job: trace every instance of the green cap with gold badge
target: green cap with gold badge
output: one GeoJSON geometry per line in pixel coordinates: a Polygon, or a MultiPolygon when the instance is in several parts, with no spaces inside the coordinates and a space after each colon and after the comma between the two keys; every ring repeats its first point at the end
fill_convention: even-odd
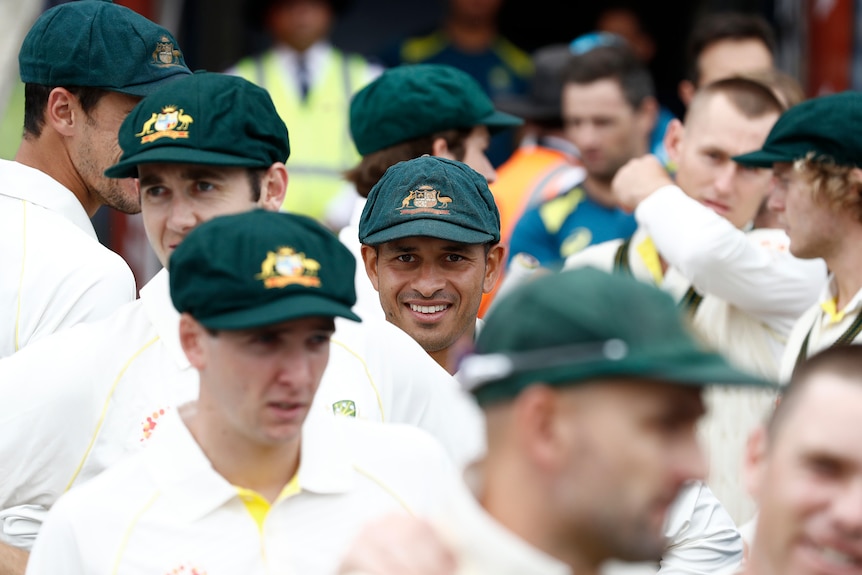
{"type": "Polygon", "coordinates": [[[125,119],[119,130],[119,143],[123,153],[118,163],[106,170],[105,175],[115,178],[136,177],[138,165],[150,163],[180,163],[255,168],[267,168],[277,162],[286,162],[290,152],[288,132],[267,91],[242,78],[224,74],[201,71],[171,83],[142,100],[125,119]]]}
{"type": "Polygon", "coordinates": [[[24,83],[48,86],[72,86],[93,87],[136,96],[145,96],[171,80],[190,74],[176,40],[167,30],[126,7],[114,4],[109,0],[79,0],[62,4],[46,11],[39,17],[26,35],[19,53],[20,76],[24,83]]]}
{"type": "Polygon", "coordinates": [[[493,133],[522,124],[521,119],[495,109],[493,102],[470,75],[452,66],[437,64],[404,64],[388,70],[353,96],[350,107],[350,130],[359,154],[366,155],[408,140],[446,130],[484,125],[493,133]]]}
{"type": "Polygon", "coordinates": [[[482,244],[500,241],[500,216],[493,196],[484,177],[464,163],[433,156],[424,156],[411,160],[397,163],[389,168],[370,192],[359,221],[359,238],[362,244],[375,245],[406,237],[424,236],[468,244],[482,244]]]}
{"type": "Polygon", "coordinates": [[[299,215],[255,209],[249,212],[215,218],[198,226],[178,246],[169,261],[171,298],[177,311],[191,315],[196,321],[211,329],[237,330],[254,328],[312,316],[342,317],[357,321],[361,319],[350,310],[356,301],[354,284],[355,258],[333,233],[312,219],[299,215]]]}
{"type": "Polygon", "coordinates": [[[610,274],[590,267],[541,276],[524,284],[502,298],[488,315],[477,340],[475,353],[462,360],[458,378],[482,405],[513,398],[533,383],[567,386],[589,381],[635,378],[693,386],[714,384],[760,386],[773,385],[733,367],[720,355],[703,347],[684,325],[681,313],[670,296],[659,289],[626,276],[610,274]]]}

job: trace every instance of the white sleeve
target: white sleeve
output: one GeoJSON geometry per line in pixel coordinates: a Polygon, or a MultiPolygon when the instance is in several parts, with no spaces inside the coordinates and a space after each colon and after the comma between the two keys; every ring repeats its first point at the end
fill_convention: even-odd
{"type": "Polygon", "coordinates": [[[47,506],[39,505],[32,505],[27,504],[10,507],[5,509],[0,509],[0,542],[21,549],[29,551],[32,547],[43,521],[48,512],[47,506]]]}
{"type": "Polygon", "coordinates": [[[26,575],[87,575],[87,573],[72,520],[61,503],[52,510],[42,528],[30,555],[27,564],[26,575]]]}
{"type": "Polygon", "coordinates": [[[661,561],[660,575],[710,575],[716,573],[727,572],[739,566],[743,557],[743,543],[742,538],[733,520],[708,487],[701,482],[692,482],[685,487],[669,511],[665,533],[668,538],[669,543],[661,561]]]}
{"type": "Polygon", "coordinates": [[[794,257],[788,252],[789,240],[783,230],[763,229],[746,233],[736,228],[727,220],[688,196],[678,186],[670,185],[659,189],[641,203],[634,212],[638,223],[646,229],[660,254],[703,294],[711,294],[766,322],[783,333],[787,333],[794,322],[816,299],[826,281],[826,267],[822,259],[802,260],[794,257]]]}

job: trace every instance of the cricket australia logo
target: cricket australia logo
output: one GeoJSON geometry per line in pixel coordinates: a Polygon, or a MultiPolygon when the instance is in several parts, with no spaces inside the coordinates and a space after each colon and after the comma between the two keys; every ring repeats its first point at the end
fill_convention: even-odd
{"type": "Polygon", "coordinates": [[[443,196],[439,191],[428,185],[423,185],[411,191],[402,201],[400,208],[396,208],[404,215],[409,215],[423,213],[429,213],[441,215],[448,215],[450,212],[449,208],[453,200],[451,197],[443,196]]]}
{"type": "Polygon", "coordinates": [[[321,282],[318,274],[320,267],[320,263],[314,259],[308,258],[301,252],[296,252],[292,247],[281,247],[274,251],[269,251],[261,266],[261,273],[254,278],[263,280],[265,288],[279,288],[295,284],[311,287],[321,287],[321,282]]]}
{"type": "Polygon", "coordinates": [[[163,36],[157,41],[155,50],[151,53],[152,63],[161,66],[181,65],[180,60],[182,54],[180,50],[176,49],[170,39],[166,36],[163,36]]]}
{"type": "Polygon", "coordinates": [[[332,404],[333,415],[352,417],[356,418],[357,412],[355,402],[351,400],[342,400],[332,404]]]}
{"type": "Polygon", "coordinates": [[[165,106],[160,113],[152,113],[150,118],[143,123],[142,130],[134,136],[141,137],[141,143],[143,144],[155,141],[161,138],[166,137],[173,139],[189,138],[189,125],[194,122],[193,118],[189,115],[184,113],[184,109],[179,109],[175,106],[165,106]]]}

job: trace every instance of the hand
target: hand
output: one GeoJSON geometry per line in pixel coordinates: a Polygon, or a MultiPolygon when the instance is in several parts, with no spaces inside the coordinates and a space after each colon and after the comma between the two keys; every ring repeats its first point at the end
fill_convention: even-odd
{"type": "Polygon", "coordinates": [[[338,575],[455,575],[456,562],[453,554],[442,542],[427,522],[417,518],[400,515],[390,515],[374,521],[365,526],[344,555],[338,571],[338,575]]]}
{"type": "Polygon", "coordinates": [[[649,154],[630,160],[621,168],[617,172],[611,183],[613,196],[620,208],[628,212],[633,212],[640,202],[662,187],[673,183],[665,168],[655,155],[649,154]]]}

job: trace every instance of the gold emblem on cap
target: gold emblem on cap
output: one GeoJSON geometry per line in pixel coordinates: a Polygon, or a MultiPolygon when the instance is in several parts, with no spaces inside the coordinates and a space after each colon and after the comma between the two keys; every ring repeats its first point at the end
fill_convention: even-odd
{"type": "Polygon", "coordinates": [[[321,283],[318,273],[320,268],[320,263],[313,259],[307,258],[303,252],[298,252],[290,247],[281,247],[274,251],[269,251],[261,266],[261,273],[255,276],[256,279],[263,279],[265,288],[280,288],[289,285],[297,284],[309,287],[320,287],[321,283]]]}
{"type": "Polygon", "coordinates": [[[142,144],[154,141],[164,137],[168,137],[172,139],[185,138],[189,137],[188,125],[194,122],[192,117],[184,113],[184,109],[179,109],[175,106],[165,106],[160,113],[152,113],[151,117],[143,124],[141,132],[134,135],[141,138],[142,144]]]}
{"type": "Polygon", "coordinates": [[[422,213],[431,213],[445,215],[450,214],[449,206],[453,201],[452,197],[443,196],[440,192],[429,185],[422,185],[415,189],[410,191],[407,196],[403,199],[399,209],[401,214],[408,215],[422,213]]]}
{"type": "Polygon", "coordinates": [[[182,54],[180,50],[176,49],[170,39],[166,36],[161,36],[156,43],[156,47],[152,53],[152,63],[161,66],[165,66],[180,65],[180,58],[182,54]]]}

